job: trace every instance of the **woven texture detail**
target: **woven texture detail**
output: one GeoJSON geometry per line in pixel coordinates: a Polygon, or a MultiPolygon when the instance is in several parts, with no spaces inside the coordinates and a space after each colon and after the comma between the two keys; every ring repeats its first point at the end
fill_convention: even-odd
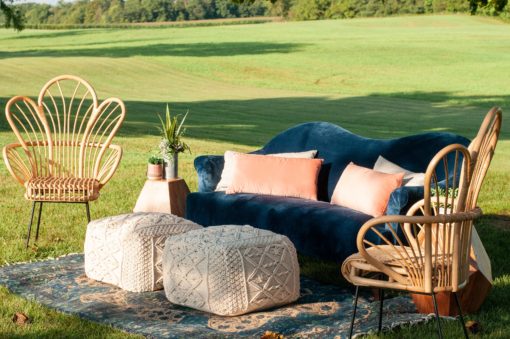
{"type": "Polygon", "coordinates": [[[291,303],[299,297],[299,267],[295,248],[287,237],[249,226],[240,226],[229,225],[204,228],[167,238],[163,256],[163,278],[166,297],[173,303],[225,316],[232,316],[291,303]]]}
{"type": "Polygon", "coordinates": [[[99,197],[100,185],[99,181],[93,178],[74,178],[70,177],[66,178],[52,177],[34,177],[25,183],[26,189],[25,199],[37,201],[59,201],[80,202],[84,202],[96,200],[99,197]]]}
{"type": "Polygon", "coordinates": [[[166,213],[140,212],[99,219],[88,224],[85,243],[85,272],[89,278],[112,284],[133,292],[152,291],[163,288],[162,280],[163,276],[162,257],[165,240],[170,236],[201,228],[201,226],[185,219],[166,213]]]}

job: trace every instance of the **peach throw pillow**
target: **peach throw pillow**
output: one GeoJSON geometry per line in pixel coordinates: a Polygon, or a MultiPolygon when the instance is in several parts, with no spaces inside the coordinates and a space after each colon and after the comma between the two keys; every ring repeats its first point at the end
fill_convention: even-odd
{"type": "Polygon", "coordinates": [[[372,170],[368,168],[357,166],[351,162],[345,169],[340,178],[334,190],[331,200],[331,204],[339,205],[353,209],[375,217],[384,215],[392,191],[401,186],[404,175],[404,173],[388,174],[372,170]]]}
{"type": "MultiPolygon", "coordinates": [[[[223,170],[221,174],[221,178],[217,185],[215,191],[226,191],[226,190],[232,181],[233,172],[234,170],[232,162],[232,158],[234,154],[239,153],[232,151],[226,151],[224,155],[224,166],[223,170]]],[[[282,153],[267,154],[265,155],[272,156],[288,158],[299,158],[314,159],[317,153],[317,150],[309,150],[311,151],[298,152],[282,153]]]]}
{"type": "Polygon", "coordinates": [[[232,181],[226,190],[226,194],[245,193],[263,194],[302,198],[306,199],[317,200],[317,179],[322,163],[322,159],[285,158],[279,157],[260,155],[236,153],[232,158],[234,171],[232,181]]]}

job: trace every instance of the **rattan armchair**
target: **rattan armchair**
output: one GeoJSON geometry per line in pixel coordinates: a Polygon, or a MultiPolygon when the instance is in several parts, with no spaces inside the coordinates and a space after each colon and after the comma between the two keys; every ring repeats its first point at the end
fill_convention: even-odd
{"type": "Polygon", "coordinates": [[[371,219],[362,226],[357,237],[357,245],[359,252],[346,259],[342,266],[342,273],[347,280],[356,285],[355,303],[351,326],[351,335],[354,323],[359,290],[359,286],[376,287],[380,292],[379,332],[382,326],[382,307],[384,298],[383,289],[392,289],[432,295],[434,303],[439,335],[442,338],[435,294],[439,292],[450,291],[455,292],[460,289],[467,283],[468,275],[472,225],[474,220],[482,214],[480,209],[465,211],[464,207],[468,188],[470,184],[471,161],[468,149],[461,145],[450,145],[439,152],[432,160],[425,174],[424,199],[418,202],[411,208],[412,212],[420,215],[392,215],[371,219]],[[444,181],[437,180],[440,171],[448,174],[448,164],[453,162],[454,166],[452,178],[446,177],[444,181]],[[437,193],[441,191],[443,195],[437,193]]]}
{"type": "Polygon", "coordinates": [[[25,188],[25,198],[33,202],[26,241],[26,248],[29,243],[36,205],[39,204],[36,234],[35,238],[38,239],[43,203],[82,203],[86,205],[87,218],[90,222],[89,202],[98,199],[101,189],[111,178],[119,165],[122,155],[121,147],[110,143],[125,118],[125,107],[123,102],[116,98],[109,98],[100,103],[92,86],[84,80],[75,76],[63,75],[55,78],[46,83],[40,92],[37,103],[28,97],[16,96],[9,100],[6,106],[6,118],[19,142],[4,146],[3,153],[4,160],[10,174],[25,188]]]}
{"type": "Polygon", "coordinates": [[[459,317],[466,339],[468,336],[457,294],[468,282],[472,237],[478,237],[472,222],[483,214],[480,209],[476,207],[478,195],[495,150],[501,126],[502,114],[501,109],[494,107],[486,116],[477,135],[467,149],[461,145],[450,145],[439,152],[431,161],[426,172],[424,188],[424,199],[413,205],[405,216],[385,216],[369,220],[359,231],[357,239],[358,253],[347,258],[342,265],[342,273],[347,280],[356,285],[354,308],[351,324],[350,336],[352,336],[359,290],[360,286],[374,287],[379,288],[379,323],[378,330],[381,331],[384,294],[383,290],[387,288],[431,295],[433,301],[439,337],[443,338],[435,293],[448,291],[452,292],[459,312],[459,317]],[[438,182],[439,172],[448,173],[448,164],[453,162],[453,177],[446,176],[444,181],[438,182]]]}

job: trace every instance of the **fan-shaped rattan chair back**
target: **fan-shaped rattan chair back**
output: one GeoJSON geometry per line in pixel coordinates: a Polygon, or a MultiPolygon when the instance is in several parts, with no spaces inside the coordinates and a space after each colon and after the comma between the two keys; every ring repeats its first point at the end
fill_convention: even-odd
{"type": "Polygon", "coordinates": [[[119,98],[109,98],[99,104],[93,88],[84,80],[68,74],[51,79],[40,92],[37,104],[27,97],[17,96],[8,101],[6,108],[6,117],[24,152],[17,152],[16,147],[9,147],[3,152],[11,174],[22,184],[34,177],[81,178],[93,178],[98,180],[101,186],[110,179],[119,163],[121,150],[118,146],[111,147],[111,141],[125,118],[125,106],[119,98]]]}
{"type": "Polygon", "coordinates": [[[498,140],[502,122],[502,110],[498,107],[493,107],[486,115],[482,123],[477,136],[473,139],[468,148],[471,154],[472,168],[472,177],[466,203],[467,208],[473,208],[476,206],[478,197],[484,180],[490,164],[493,157],[498,140]]]}
{"type": "Polygon", "coordinates": [[[424,215],[452,214],[451,213],[464,211],[467,196],[471,180],[471,156],[468,149],[462,145],[458,144],[452,144],[439,151],[430,162],[425,173],[424,188],[424,198],[423,202],[424,208],[424,215]],[[438,179],[443,172],[444,180],[440,181],[438,179]],[[452,174],[448,175],[450,168],[452,174]]]}

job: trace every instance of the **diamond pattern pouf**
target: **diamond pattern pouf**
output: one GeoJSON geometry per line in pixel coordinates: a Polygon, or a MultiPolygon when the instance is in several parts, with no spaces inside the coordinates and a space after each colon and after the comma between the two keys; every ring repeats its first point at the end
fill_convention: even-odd
{"type": "Polygon", "coordinates": [[[87,228],[84,250],[85,254],[85,273],[89,278],[115,285],[132,292],[154,291],[162,288],[162,256],[164,244],[167,237],[203,227],[185,219],[170,214],[149,212],[140,212],[104,218],[90,222],[87,228]]]}
{"type": "Polygon", "coordinates": [[[295,248],[287,237],[249,226],[237,226],[230,225],[204,228],[168,238],[166,242],[163,257],[163,279],[166,296],[170,302],[224,316],[233,316],[294,302],[299,296],[299,267],[295,248]]]}

